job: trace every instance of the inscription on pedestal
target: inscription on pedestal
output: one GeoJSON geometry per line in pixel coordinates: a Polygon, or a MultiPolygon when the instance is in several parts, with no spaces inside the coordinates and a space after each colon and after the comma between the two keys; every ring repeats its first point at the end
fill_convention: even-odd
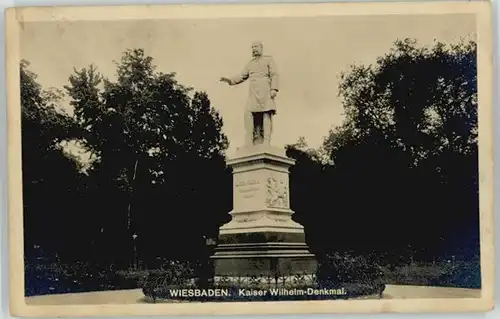
{"type": "Polygon", "coordinates": [[[264,191],[262,181],[256,173],[252,172],[250,173],[244,173],[236,175],[233,186],[234,206],[233,206],[235,211],[255,211],[263,208],[264,204],[264,191]]]}
{"type": "Polygon", "coordinates": [[[254,198],[256,194],[260,189],[260,183],[258,180],[254,179],[248,179],[250,180],[245,180],[236,182],[235,186],[238,193],[245,199],[254,198]]]}

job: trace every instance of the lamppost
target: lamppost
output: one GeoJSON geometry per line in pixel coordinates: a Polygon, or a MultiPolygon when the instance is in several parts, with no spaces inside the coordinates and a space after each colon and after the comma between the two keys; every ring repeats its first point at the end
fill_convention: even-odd
{"type": "Polygon", "coordinates": [[[136,270],[137,270],[137,253],[136,244],[136,240],[138,236],[138,235],[134,233],[132,236],[133,242],[133,269],[136,270]]]}
{"type": "Polygon", "coordinates": [[[205,268],[203,272],[203,276],[205,280],[205,283],[209,286],[213,284],[214,276],[213,270],[214,270],[212,261],[209,256],[213,253],[213,250],[216,245],[217,244],[215,239],[204,235],[203,238],[205,241],[206,252],[203,268],[205,268]]]}

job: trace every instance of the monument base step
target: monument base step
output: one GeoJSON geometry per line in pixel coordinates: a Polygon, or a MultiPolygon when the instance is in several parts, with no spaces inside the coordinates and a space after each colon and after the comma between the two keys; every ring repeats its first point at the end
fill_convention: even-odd
{"type": "Polygon", "coordinates": [[[218,245],[239,244],[251,244],[262,243],[260,244],[269,243],[287,243],[294,244],[299,243],[305,245],[305,235],[303,231],[299,232],[284,232],[282,228],[277,231],[271,230],[263,231],[259,231],[239,233],[223,233],[219,234],[218,245]]]}
{"type": "Polygon", "coordinates": [[[317,262],[312,254],[299,254],[295,255],[291,254],[282,256],[274,255],[267,256],[263,255],[259,256],[255,255],[247,256],[243,255],[227,256],[213,256],[214,268],[214,275],[217,277],[225,276],[234,277],[248,277],[252,276],[263,277],[271,277],[294,276],[305,274],[315,274],[317,267],[317,262]]]}
{"type": "Polygon", "coordinates": [[[246,236],[242,234],[232,237],[221,237],[222,242],[216,247],[215,254],[211,257],[213,261],[215,276],[280,276],[306,274],[310,274],[315,273],[317,265],[314,255],[309,252],[307,244],[304,241],[303,234],[284,234],[262,233],[258,234],[254,233],[246,236]],[[255,242],[250,242],[251,239],[259,239],[267,241],[255,242]],[[287,239],[292,241],[282,242],[287,239]]]}

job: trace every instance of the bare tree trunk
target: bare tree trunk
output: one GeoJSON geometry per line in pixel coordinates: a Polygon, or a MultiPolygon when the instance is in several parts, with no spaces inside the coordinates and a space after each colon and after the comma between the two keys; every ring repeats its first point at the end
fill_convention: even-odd
{"type": "MultiPolygon", "coordinates": [[[[129,236],[133,236],[133,234],[131,234],[131,209],[132,201],[134,190],[134,186],[137,172],[138,162],[138,158],[137,156],[134,166],[133,174],[131,182],[131,194],[127,208],[127,232],[129,236]]],[[[132,267],[135,271],[137,265],[136,264],[136,254],[135,239],[136,238],[132,237],[133,252],[132,261],[132,267]]]]}
{"type": "MultiPolygon", "coordinates": [[[[127,228],[130,232],[131,220],[131,213],[132,195],[129,200],[128,206],[127,209],[127,228]]],[[[138,162],[138,158],[137,158],[134,165],[134,169],[131,184],[132,192],[133,194],[134,188],[134,184],[136,177],[138,162]]]]}

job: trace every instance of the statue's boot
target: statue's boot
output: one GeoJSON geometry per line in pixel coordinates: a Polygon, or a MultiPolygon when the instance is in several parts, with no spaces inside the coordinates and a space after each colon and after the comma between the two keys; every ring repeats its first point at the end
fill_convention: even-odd
{"type": "Polygon", "coordinates": [[[272,115],[269,113],[265,113],[263,117],[263,143],[267,145],[271,145],[270,144],[272,129],[272,115]]]}

